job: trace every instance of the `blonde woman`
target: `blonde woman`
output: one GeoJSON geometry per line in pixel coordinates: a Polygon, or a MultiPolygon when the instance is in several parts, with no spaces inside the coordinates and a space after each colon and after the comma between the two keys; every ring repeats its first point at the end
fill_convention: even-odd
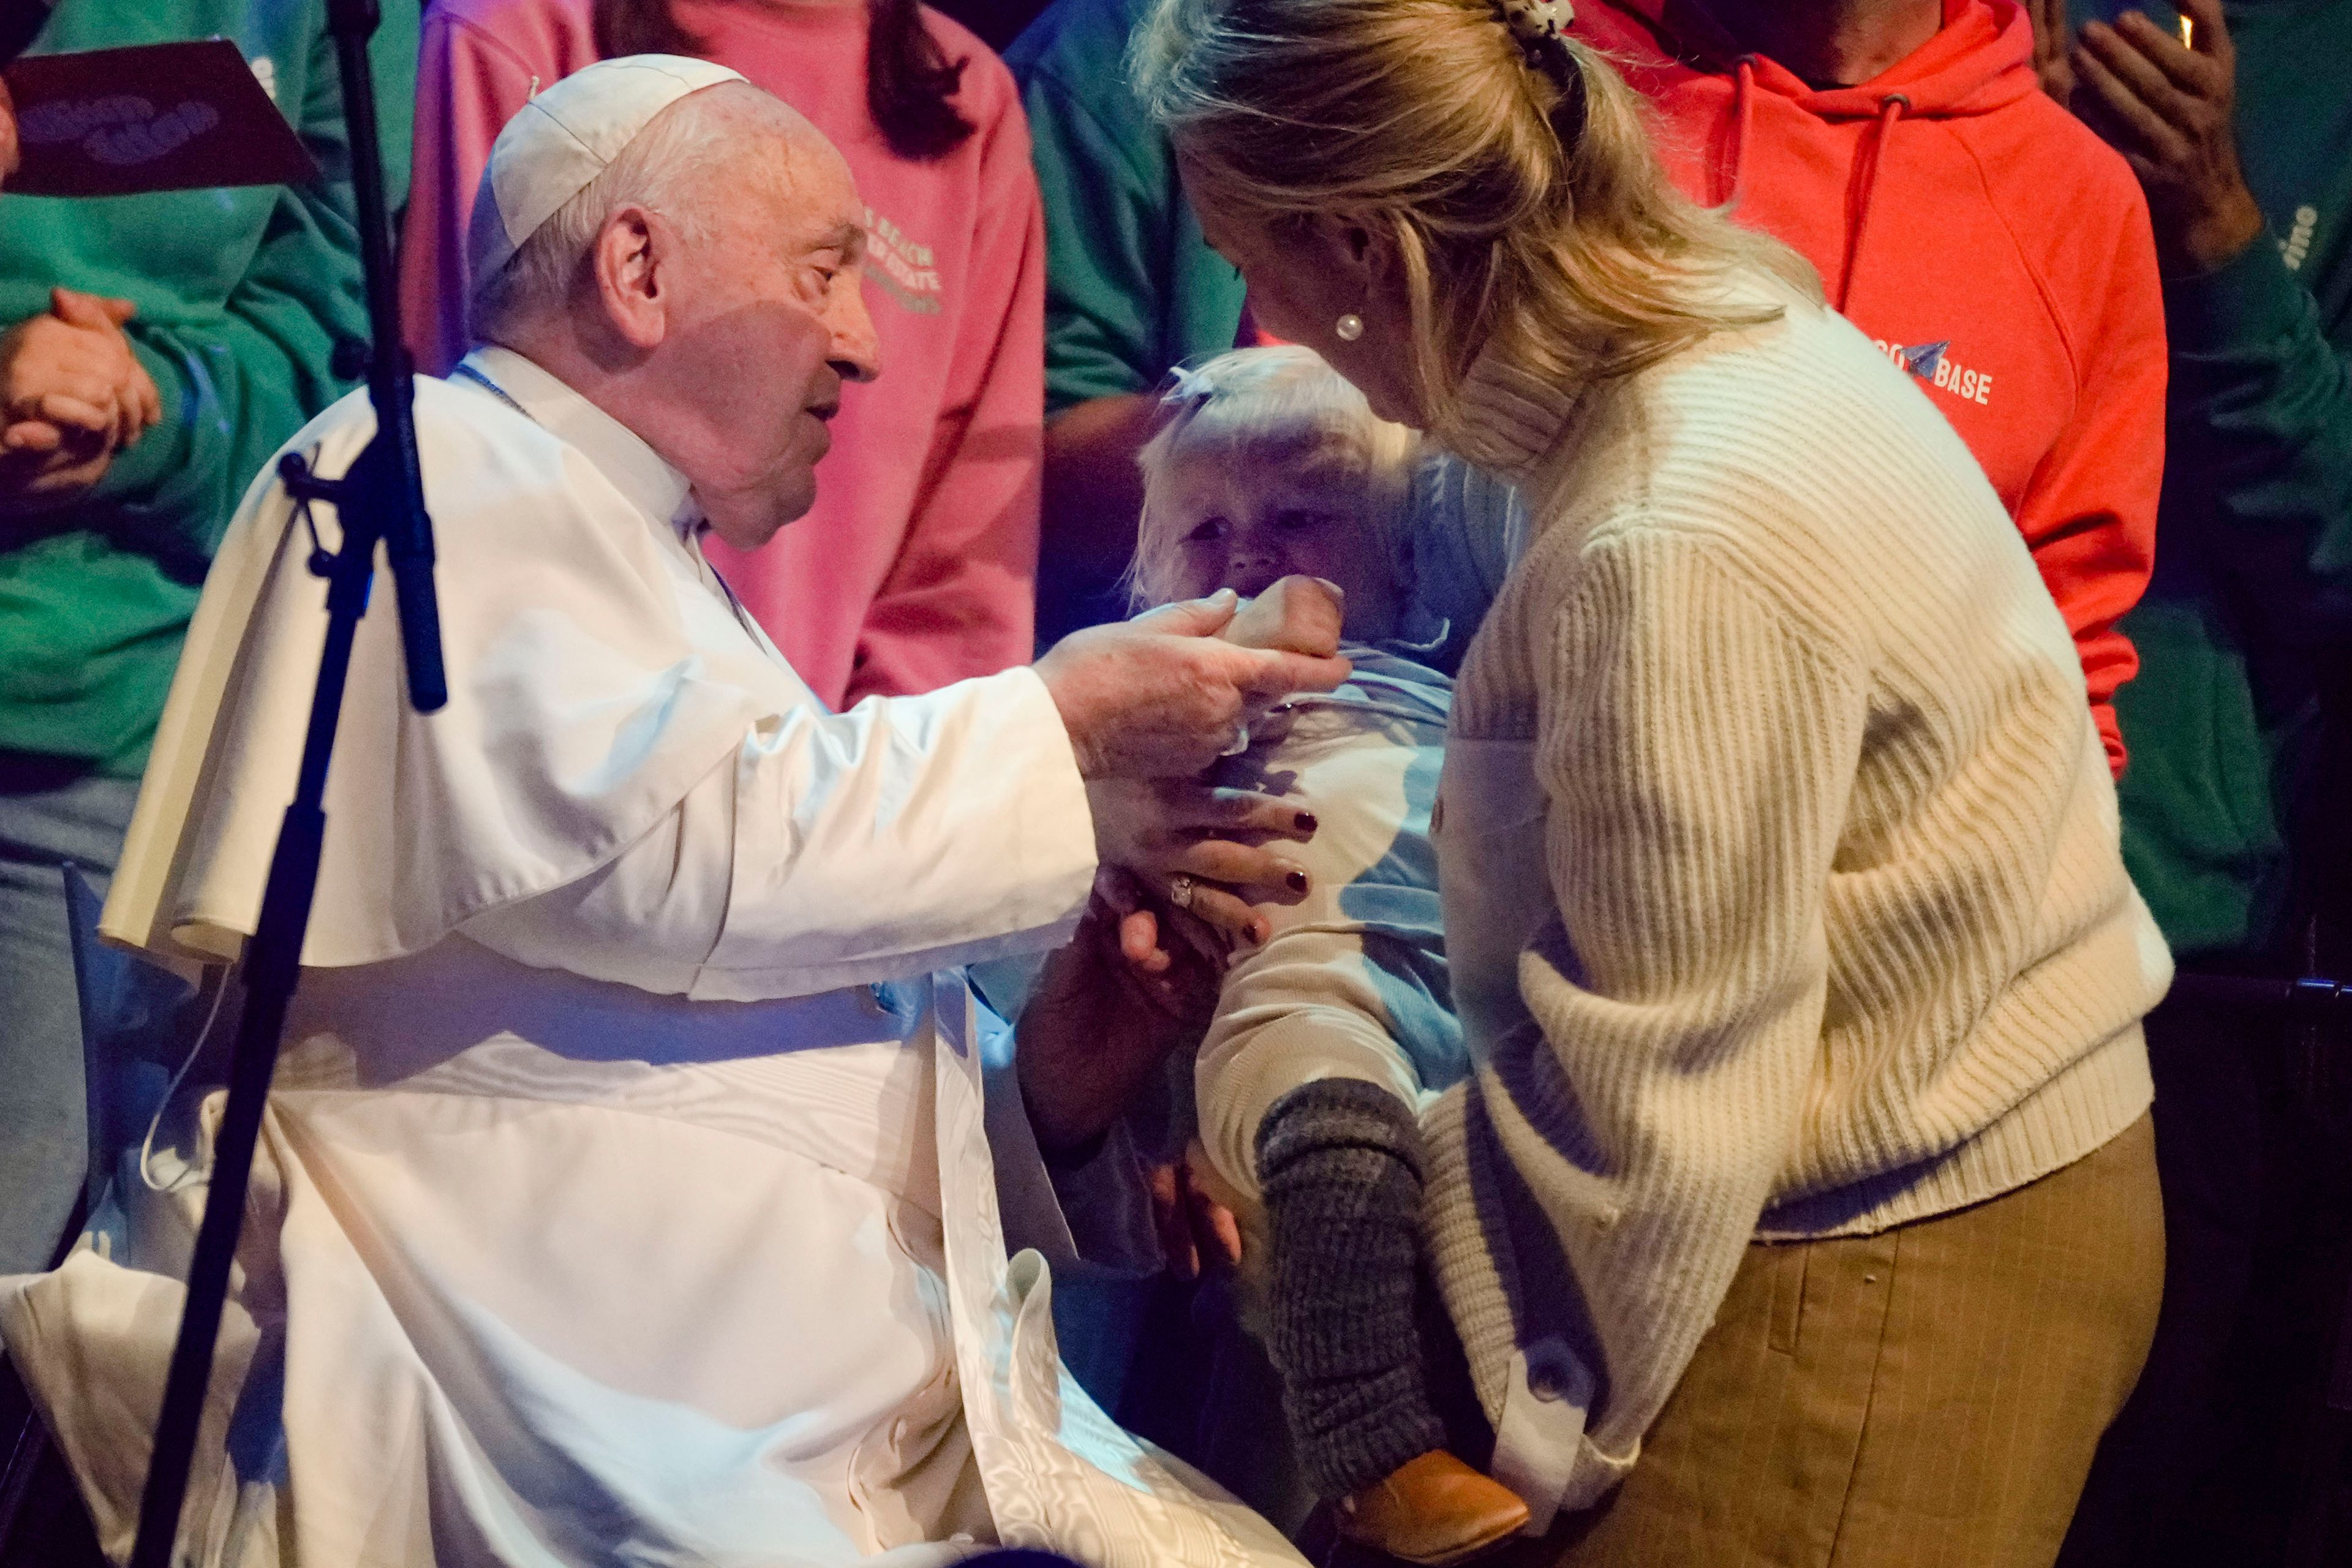
{"type": "Polygon", "coordinates": [[[1451,976],[1477,1073],[1427,1113],[1430,1259],[1488,1430],[1456,1440],[1531,1506],[1540,1563],[2048,1563],[2098,1437],[2137,1376],[2157,1311],[2162,1246],[2139,1020],[2168,980],[2166,951],[2119,863],[2115,795],[2067,631],[1978,464],[1911,381],[1822,302],[1805,263],[1669,191],[1624,86],[1562,28],[1566,7],[1483,0],[1162,0],[1135,46],[1138,89],[1172,140],[1207,237],[1243,271],[1263,325],[1326,356],[1372,405],[1522,487],[1531,534],[1459,676],[1435,824],[1451,976]]]}

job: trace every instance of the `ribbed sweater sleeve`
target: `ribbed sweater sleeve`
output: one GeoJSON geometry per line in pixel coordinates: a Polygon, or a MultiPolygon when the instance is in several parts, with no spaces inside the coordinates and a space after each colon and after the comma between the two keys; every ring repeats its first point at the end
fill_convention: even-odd
{"type": "Polygon", "coordinates": [[[1549,630],[1534,766],[1547,802],[1546,868],[1565,929],[1578,932],[1572,959],[1554,926],[1520,961],[1521,991],[1542,1033],[1499,1041],[1483,1089],[1497,1138],[1537,1190],[1590,1196],[1549,1210],[1601,1333],[1611,1387],[1591,1438],[1605,1453],[1629,1452],[1664,1403],[1713,1317],[1790,1147],[1819,1053],[1826,982],[1824,890],[1861,745],[1867,701],[1853,661],[1793,620],[1703,535],[1644,529],[1594,544],[1549,630]]]}

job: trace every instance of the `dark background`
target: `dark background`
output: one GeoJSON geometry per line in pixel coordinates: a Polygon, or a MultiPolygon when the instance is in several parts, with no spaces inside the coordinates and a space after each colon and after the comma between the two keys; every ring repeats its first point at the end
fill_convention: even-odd
{"type": "Polygon", "coordinates": [[[1001,52],[1044,6],[1047,0],[928,0],[934,7],[972,29],[993,48],[1001,52]]]}

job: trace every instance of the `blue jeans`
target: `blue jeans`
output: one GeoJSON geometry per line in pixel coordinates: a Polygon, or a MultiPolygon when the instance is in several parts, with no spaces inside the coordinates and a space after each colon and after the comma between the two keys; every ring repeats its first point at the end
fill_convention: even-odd
{"type": "Polygon", "coordinates": [[[0,1275],[44,1268],[79,1196],[85,1167],[83,1060],[77,987],[59,867],[70,860],[102,889],[116,862],[139,785],[135,780],[89,776],[66,781],[25,779],[0,766],[0,1275]]]}

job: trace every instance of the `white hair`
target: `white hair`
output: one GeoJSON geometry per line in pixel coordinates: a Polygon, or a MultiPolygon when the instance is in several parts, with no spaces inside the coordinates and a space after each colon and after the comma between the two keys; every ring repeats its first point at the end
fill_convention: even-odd
{"type": "MultiPolygon", "coordinates": [[[[475,340],[496,342],[530,319],[562,309],[599,236],[615,211],[633,204],[658,214],[693,244],[709,237],[714,215],[709,204],[692,199],[708,176],[745,152],[740,127],[726,123],[723,112],[730,97],[741,103],[748,92],[768,100],[769,95],[740,83],[726,82],[688,94],[659,111],[595,178],[537,227],[495,275],[475,281],[467,323],[475,340]]],[[[486,175],[471,218],[475,225],[500,222],[486,175]]]]}
{"type": "Polygon", "coordinates": [[[1236,349],[1212,359],[1195,370],[1176,370],[1172,387],[1161,397],[1162,426],[1137,456],[1145,487],[1136,553],[1126,580],[1130,598],[1138,610],[1171,602],[1181,594],[1181,533],[1168,513],[1166,485],[1180,458],[1205,451],[1227,454],[1234,463],[1262,467],[1337,458],[1358,470],[1363,481],[1362,519],[1399,584],[1411,584],[1406,514],[1422,442],[1413,430],[1374,416],[1363,395],[1310,348],[1282,345],[1236,349]]]}

